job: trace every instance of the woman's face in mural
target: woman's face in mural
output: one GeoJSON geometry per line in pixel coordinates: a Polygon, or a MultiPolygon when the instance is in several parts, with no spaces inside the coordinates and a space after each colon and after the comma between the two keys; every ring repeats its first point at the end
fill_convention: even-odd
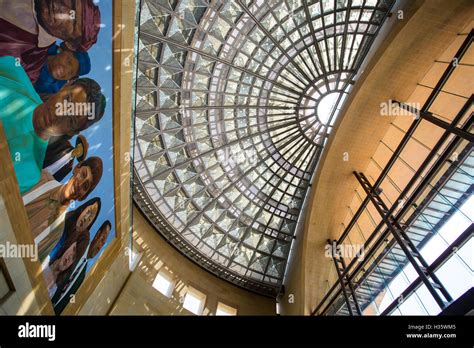
{"type": "Polygon", "coordinates": [[[73,175],[70,180],[66,183],[64,191],[64,195],[67,200],[82,200],[86,195],[89,189],[93,183],[93,177],[91,168],[87,166],[82,166],[80,167],[76,166],[73,171],[73,175]]]}
{"type": "Polygon", "coordinates": [[[90,227],[90,225],[96,216],[97,214],[98,208],[98,204],[96,201],[94,204],[90,205],[84,209],[78,218],[76,222],[76,229],[79,231],[84,231],[90,227]]]}
{"type": "Polygon", "coordinates": [[[59,91],[51,96],[45,103],[41,104],[34,110],[33,119],[33,123],[36,133],[41,137],[46,139],[53,136],[72,135],[76,134],[86,126],[88,120],[87,109],[81,106],[87,105],[87,94],[84,88],[79,85],[66,85],[59,91]],[[77,115],[76,112],[81,112],[81,115],[77,115]]]}
{"type": "Polygon", "coordinates": [[[61,257],[59,261],[59,271],[64,271],[68,269],[73,263],[76,256],[76,247],[77,243],[75,241],[64,253],[61,257]]]}

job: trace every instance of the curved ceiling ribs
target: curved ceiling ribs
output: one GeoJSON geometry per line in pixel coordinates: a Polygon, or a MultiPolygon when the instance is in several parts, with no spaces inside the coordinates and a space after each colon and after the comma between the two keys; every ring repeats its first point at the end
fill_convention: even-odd
{"type": "Polygon", "coordinates": [[[254,291],[275,296],[280,289],[295,229],[310,180],[338,113],[353,83],[353,79],[393,2],[386,0],[339,0],[305,1],[297,0],[215,1],[193,0],[142,0],[138,26],[138,67],[136,77],[135,146],[134,157],[134,200],[160,232],[182,252],[207,269],[228,280],[254,291]]]}

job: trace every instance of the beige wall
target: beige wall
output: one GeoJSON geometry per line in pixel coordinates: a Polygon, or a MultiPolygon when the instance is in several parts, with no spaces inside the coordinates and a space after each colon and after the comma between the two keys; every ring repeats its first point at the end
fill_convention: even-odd
{"type": "Polygon", "coordinates": [[[238,309],[238,315],[275,315],[275,300],[258,295],[237,287],[221,279],[206,271],[181,254],[170,245],[166,241],[148,222],[138,209],[134,208],[133,218],[134,234],[134,241],[136,245],[136,252],[142,252],[141,261],[131,276],[113,307],[111,314],[120,315],[188,315],[193,314],[182,307],[182,300],[189,285],[207,295],[205,307],[203,315],[214,315],[219,301],[238,309]],[[156,276],[163,267],[175,277],[176,283],[172,296],[167,298],[151,286],[156,276]]]}
{"type": "MultiPolygon", "coordinates": [[[[36,300],[30,280],[24,263],[21,258],[12,257],[8,257],[3,259],[5,263],[5,272],[0,279],[0,287],[4,290],[10,287],[7,281],[7,277],[11,277],[14,290],[0,302],[0,315],[22,314],[35,314],[40,313],[40,308],[36,300]]],[[[17,241],[5,205],[2,195],[0,193],[0,220],[2,223],[2,230],[0,234],[0,244],[5,245],[17,245],[17,241]]]]}

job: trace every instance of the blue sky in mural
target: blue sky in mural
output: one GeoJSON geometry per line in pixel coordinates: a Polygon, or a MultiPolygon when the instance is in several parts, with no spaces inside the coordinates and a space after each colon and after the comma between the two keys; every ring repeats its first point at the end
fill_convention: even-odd
{"type": "MultiPolygon", "coordinates": [[[[101,198],[101,211],[90,231],[90,240],[92,241],[98,229],[106,219],[112,223],[112,230],[108,237],[107,244],[93,260],[89,261],[87,271],[88,271],[104,251],[110,242],[115,236],[114,188],[113,153],[112,112],[112,30],[112,0],[103,0],[93,2],[99,6],[101,13],[101,28],[96,44],[91,47],[88,52],[89,53],[92,65],[91,72],[83,77],[91,78],[97,81],[101,87],[107,101],[106,109],[102,119],[96,124],[81,133],[86,137],[89,144],[89,148],[87,157],[97,156],[101,158],[103,162],[103,175],[101,181],[83,202],[75,202],[76,208],[90,199],[96,197],[101,198]]],[[[72,137],[71,144],[75,144],[76,137],[72,137]]],[[[67,182],[71,175],[69,175],[62,182],[67,182]]]]}

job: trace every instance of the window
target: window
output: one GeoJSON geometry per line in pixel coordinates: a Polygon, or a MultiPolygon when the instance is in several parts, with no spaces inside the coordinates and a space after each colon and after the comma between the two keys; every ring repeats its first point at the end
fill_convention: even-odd
{"type": "Polygon", "coordinates": [[[218,302],[216,313],[217,316],[233,316],[237,315],[237,309],[220,302],[218,302]]]}
{"type": "Polygon", "coordinates": [[[205,305],[206,295],[199,291],[191,287],[188,287],[188,289],[184,299],[183,307],[193,313],[197,315],[202,315],[203,310],[205,305]]]}
{"type": "Polygon", "coordinates": [[[175,282],[173,279],[173,276],[169,272],[164,269],[163,269],[158,272],[158,273],[153,283],[153,287],[165,296],[169,298],[172,294],[174,288],[175,282]]]}

